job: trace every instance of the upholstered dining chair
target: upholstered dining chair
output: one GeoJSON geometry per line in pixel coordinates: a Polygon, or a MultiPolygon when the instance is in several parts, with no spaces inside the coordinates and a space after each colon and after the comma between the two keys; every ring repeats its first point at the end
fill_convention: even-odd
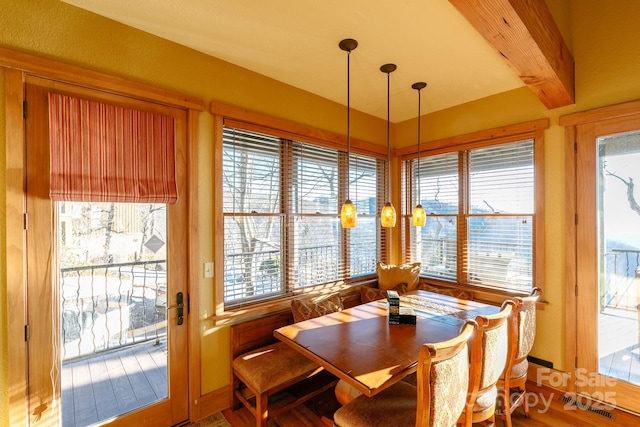
{"type": "Polygon", "coordinates": [[[373,427],[454,426],[465,405],[469,378],[469,364],[468,342],[478,327],[474,320],[469,320],[463,326],[459,335],[450,340],[438,343],[428,343],[421,346],[417,370],[417,388],[402,380],[372,397],[361,395],[334,413],[334,425],[340,427],[373,427]]]}
{"type": "Polygon", "coordinates": [[[512,427],[511,415],[517,407],[522,406],[526,417],[530,417],[528,403],[526,397],[526,384],[528,369],[527,357],[534,343],[536,331],[536,304],[540,297],[542,292],[539,288],[534,288],[528,297],[514,297],[515,307],[514,312],[510,321],[510,339],[506,365],[503,378],[498,381],[498,401],[496,411],[496,417],[504,420],[507,427],[512,427]]]}
{"type": "Polygon", "coordinates": [[[479,315],[475,319],[479,327],[470,344],[470,379],[465,408],[458,420],[458,425],[469,427],[474,423],[484,422],[495,423],[495,414],[497,395],[497,382],[502,376],[507,360],[509,323],[515,304],[512,300],[507,300],[502,305],[500,312],[493,315],[479,315]]]}

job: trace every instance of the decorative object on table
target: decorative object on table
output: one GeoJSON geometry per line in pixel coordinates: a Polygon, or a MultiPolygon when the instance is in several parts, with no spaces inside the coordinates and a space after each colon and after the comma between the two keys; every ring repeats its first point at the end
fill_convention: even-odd
{"type": "Polygon", "coordinates": [[[353,228],[357,226],[357,212],[356,207],[349,198],[350,176],[350,122],[350,57],[351,51],[355,49],[358,44],[356,40],[352,39],[344,39],[339,44],[339,48],[347,52],[347,157],[346,180],[346,188],[347,198],[342,207],[340,216],[342,228],[353,228]]]}
{"type": "Polygon", "coordinates": [[[418,114],[417,118],[418,126],[417,138],[418,142],[417,165],[415,177],[416,177],[417,187],[417,204],[413,211],[412,218],[412,224],[417,227],[423,227],[426,223],[426,214],[424,209],[421,204],[420,197],[420,132],[421,114],[420,110],[421,102],[421,90],[427,86],[427,82],[417,82],[412,85],[412,88],[418,90],[418,114]]]}
{"type": "Polygon", "coordinates": [[[416,325],[416,315],[414,311],[411,307],[400,307],[400,297],[397,291],[393,290],[387,290],[388,320],[389,324],[394,324],[396,325],[401,324],[416,325]]]}
{"type": "Polygon", "coordinates": [[[384,290],[392,289],[395,286],[401,283],[406,283],[408,292],[415,290],[418,286],[419,276],[421,266],[420,262],[398,265],[385,264],[380,261],[377,265],[378,288],[384,290]]]}
{"type": "Polygon", "coordinates": [[[387,168],[388,172],[387,177],[387,188],[388,192],[387,196],[387,200],[380,214],[381,226],[387,228],[393,228],[396,224],[396,211],[391,202],[391,167],[390,144],[390,73],[396,70],[397,66],[394,64],[386,64],[379,67],[382,72],[387,74],[387,168]]]}

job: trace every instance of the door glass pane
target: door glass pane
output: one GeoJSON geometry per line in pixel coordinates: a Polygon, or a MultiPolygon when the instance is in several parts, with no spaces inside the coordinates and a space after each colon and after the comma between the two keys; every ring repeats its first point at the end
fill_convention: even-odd
{"type": "Polygon", "coordinates": [[[640,132],[602,137],[598,139],[598,239],[599,261],[599,301],[598,346],[599,374],[640,385],[640,366],[638,350],[638,312],[640,281],[640,195],[634,187],[636,182],[640,181],[640,132]]]}
{"type": "Polygon", "coordinates": [[[57,202],[59,283],[61,383],[63,426],[86,426],[129,412],[167,398],[167,341],[166,318],[167,267],[166,260],[167,237],[166,228],[166,204],[150,204],[57,202]]]}

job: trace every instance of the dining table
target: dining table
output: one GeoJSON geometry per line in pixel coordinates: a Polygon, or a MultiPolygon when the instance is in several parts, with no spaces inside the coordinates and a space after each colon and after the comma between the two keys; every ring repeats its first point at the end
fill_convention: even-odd
{"type": "Polygon", "coordinates": [[[416,324],[389,324],[387,299],[365,303],[346,309],[282,327],[273,331],[275,337],[293,348],[367,396],[373,396],[416,371],[421,346],[426,343],[435,343],[448,340],[458,335],[463,324],[479,315],[488,315],[498,313],[501,307],[420,290],[400,294],[400,307],[411,307],[416,316],[416,324]]]}

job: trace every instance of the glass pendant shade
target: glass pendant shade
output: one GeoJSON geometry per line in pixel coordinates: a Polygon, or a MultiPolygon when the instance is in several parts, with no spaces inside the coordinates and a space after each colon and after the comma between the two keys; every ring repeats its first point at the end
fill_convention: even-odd
{"type": "Polygon", "coordinates": [[[341,224],[343,228],[352,228],[356,227],[357,223],[357,211],[355,206],[350,200],[346,200],[342,207],[340,216],[341,224]]]}
{"type": "Polygon", "coordinates": [[[387,202],[383,208],[381,212],[381,223],[382,227],[395,227],[396,223],[396,210],[390,202],[387,202]]]}
{"type": "Polygon", "coordinates": [[[426,214],[424,208],[419,204],[414,208],[412,216],[412,222],[413,226],[420,227],[424,226],[426,223],[426,214]]]}

